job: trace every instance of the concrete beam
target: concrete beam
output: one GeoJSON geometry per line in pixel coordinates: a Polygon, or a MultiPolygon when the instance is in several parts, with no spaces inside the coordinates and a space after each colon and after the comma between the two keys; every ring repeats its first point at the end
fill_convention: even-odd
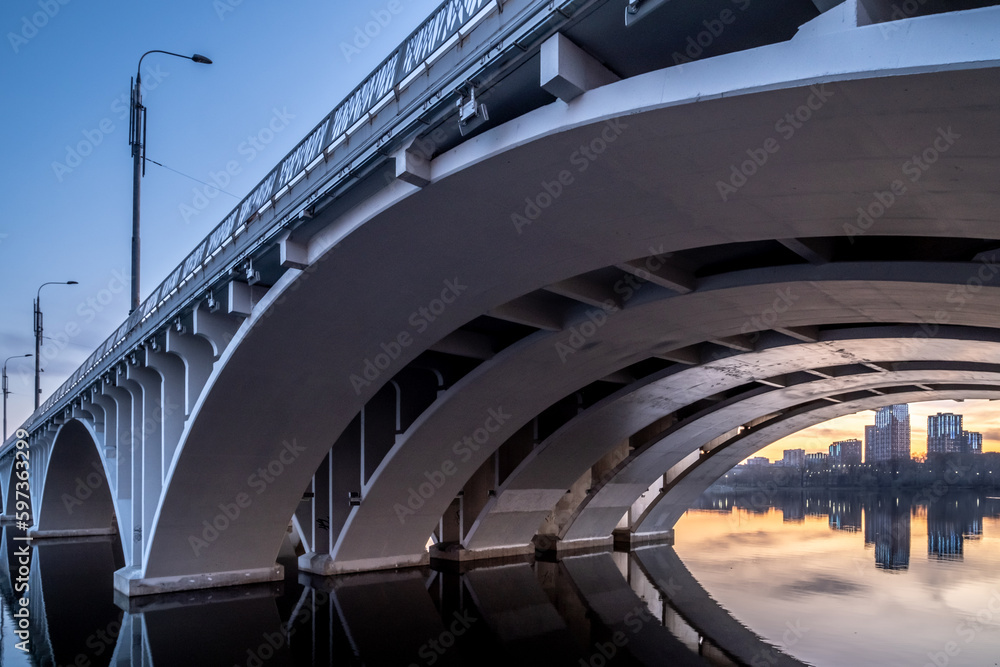
{"type": "Polygon", "coordinates": [[[699,350],[697,346],[690,346],[664,352],[658,352],[655,356],[662,359],[673,362],[692,366],[699,364],[701,359],[699,350]]]}
{"type": "Polygon", "coordinates": [[[529,294],[491,309],[486,314],[494,318],[534,327],[543,330],[556,332],[563,329],[563,315],[554,311],[529,294]]]}
{"type": "Polygon", "coordinates": [[[610,71],[593,57],[559,32],[543,42],[540,52],[540,84],[543,89],[568,103],[588,90],[619,81],[620,77],[610,71]]]}
{"type": "Polygon", "coordinates": [[[752,352],[754,349],[754,344],[750,337],[738,334],[732,336],[718,337],[710,339],[715,344],[742,352],[752,352]]]}
{"type": "Polygon", "coordinates": [[[774,328],[777,332],[803,342],[817,342],[820,338],[820,332],[818,327],[814,326],[808,326],[804,327],[796,327],[774,328]]]}
{"type": "Polygon", "coordinates": [[[778,242],[811,264],[819,265],[830,262],[832,257],[832,241],[828,239],[808,239],[787,238],[783,239],[777,239],[778,242]]]}
{"type": "Polygon", "coordinates": [[[258,303],[267,291],[267,289],[256,285],[252,286],[246,283],[238,281],[231,281],[228,287],[228,310],[229,314],[240,315],[246,317],[251,315],[253,306],[258,303]]]}
{"type": "Polygon", "coordinates": [[[398,179],[419,187],[425,187],[431,183],[431,168],[430,161],[425,157],[410,150],[412,142],[395,154],[395,175],[398,179]]]}
{"type": "Polygon", "coordinates": [[[544,288],[546,291],[575,300],[590,306],[607,310],[620,307],[621,303],[619,295],[615,293],[613,289],[591,278],[583,276],[577,276],[554,283],[544,288]]]}
{"type": "Polygon", "coordinates": [[[492,341],[488,336],[470,331],[456,330],[429,347],[428,350],[472,359],[485,360],[492,358],[495,354],[492,341]]]}
{"type": "Polygon", "coordinates": [[[696,288],[696,278],[690,273],[661,259],[658,268],[652,269],[648,266],[648,262],[641,260],[632,260],[627,262],[616,264],[617,268],[652,283],[671,290],[681,294],[689,293],[696,288]]]}
{"type": "Polygon", "coordinates": [[[308,258],[308,247],[304,244],[292,240],[290,231],[284,235],[279,241],[279,245],[280,265],[284,268],[304,269],[308,267],[309,263],[308,258]]]}

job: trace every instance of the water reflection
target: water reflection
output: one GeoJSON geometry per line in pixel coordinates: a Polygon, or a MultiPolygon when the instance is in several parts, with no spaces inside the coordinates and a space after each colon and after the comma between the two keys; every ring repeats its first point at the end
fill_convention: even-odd
{"type": "MultiPolygon", "coordinates": [[[[0,576],[5,618],[2,634],[4,664],[49,665],[348,665],[628,665],[746,665],[765,656],[769,663],[792,667],[802,664],[772,647],[737,622],[704,591],[669,546],[647,547],[632,553],[601,552],[568,556],[556,561],[526,561],[459,571],[416,569],[325,578],[294,574],[282,584],[231,588],[126,599],[112,594],[112,572],[122,564],[121,552],[108,537],[36,543],[30,549],[31,641],[28,655],[12,649],[11,611],[18,604],[10,576],[0,576]]],[[[4,574],[21,575],[15,556],[24,544],[13,531],[4,530],[4,574]]]]}
{"type": "Polygon", "coordinates": [[[443,571],[417,569],[320,578],[291,571],[283,583],[127,599],[113,596],[112,573],[123,562],[115,541],[107,538],[35,543],[30,550],[30,653],[14,650],[18,593],[11,586],[21,574],[22,532],[4,529],[0,592],[4,609],[0,634],[2,665],[379,665],[680,665],[757,665],[924,664],[952,641],[960,642],[959,622],[979,622],[963,627],[972,637],[947,664],[980,665],[1000,647],[1000,553],[981,548],[999,524],[1000,500],[958,490],[935,502],[920,502],[899,493],[859,494],[773,491],[767,494],[706,493],[678,526],[679,547],[645,546],[630,553],[600,552],[443,571]],[[990,592],[996,596],[996,614],[990,611],[990,592]],[[927,558],[915,553],[922,549],[926,529],[927,558]]]}
{"type": "Polygon", "coordinates": [[[810,631],[790,652],[811,664],[972,665],[993,664],[1000,653],[1000,555],[994,539],[1000,529],[1000,498],[954,487],[935,490],[889,489],[878,493],[815,489],[778,489],[773,487],[736,492],[707,492],[677,526],[677,551],[708,591],[741,621],[772,642],[779,643],[788,622],[800,623],[810,631]]]}
{"type": "Polygon", "coordinates": [[[911,506],[907,503],[900,503],[899,497],[879,495],[875,497],[866,497],[864,505],[864,530],[866,546],[873,545],[877,567],[888,570],[905,570],[909,567],[911,526],[911,506]]]}
{"type": "Polygon", "coordinates": [[[0,597],[3,601],[5,626],[2,633],[4,664],[65,665],[89,665],[101,667],[111,664],[112,654],[118,642],[123,613],[114,603],[113,571],[123,565],[120,547],[108,538],[83,538],[52,540],[34,545],[26,539],[25,531],[7,525],[3,530],[3,551],[0,557],[6,577],[0,577],[0,597]],[[28,602],[26,613],[20,602],[24,597],[28,602]],[[29,648],[27,652],[18,649],[19,644],[29,648]]]}
{"type": "Polygon", "coordinates": [[[996,511],[999,502],[994,499],[987,503],[982,503],[980,498],[970,493],[950,498],[945,502],[936,503],[927,508],[926,514],[928,545],[928,555],[941,560],[962,560],[964,553],[964,544],[966,540],[980,540],[983,535],[983,522],[990,509],[996,511]]]}

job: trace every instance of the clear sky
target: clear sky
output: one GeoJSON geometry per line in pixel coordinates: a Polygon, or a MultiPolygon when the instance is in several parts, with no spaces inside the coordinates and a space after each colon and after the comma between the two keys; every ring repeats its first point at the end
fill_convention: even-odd
{"type": "MultiPolygon", "coordinates": [[[[209,56],[215,64],[203,65],[161,54],[148,55],[143,63],[144,102],[148,109],[147,156],[199,181],[216,181],[234,197],[211,190],[173,171],[149,164],[142,185],[142,295],[144,299],[257,182],[440,4],[439,0],[394,0],[249,2],[241,0],[154,0],[150,1],[6,0],[0,6],[0,88],[3,92],[0,144],[3,148],[2,209],[0,220],[0,357],[33,352],[32,299],[43,282],[77,280],[79,286],[48,286],[41,292],[46,334],[42,380],[44,401],[128,315],[131,221],[131,163],[128,135],[129,84],[143,52],[154,49],[209,56]],[[238,166],[228,183],[218,176],[231,161],[238,166]]],[[[33,359],[10,361],[9,430],[21,423],[32,411],[33,359]]]]}
{"type": "MultiPolygon", "coordinates": [[[[1000,451],[1000,413],[995,402],[985,400],[935,401],[909,404],[911,431],[911,455],[926,453],[927,416],[942,412],[949,412],[964,415],[963,426],[965,430],[983,433],[983,451],[1000,451]]],[[[773,461],[782,458],[783,449],[804,449],[807,453],[818,452],[828,452],[829,445],[834,441],[855,438],[864,441],[864,427],[868,424],[874,424],[874,411],[864,411],[820,424],[787,437],[761,450],[754,456],[764,456],[773,461]]]]}

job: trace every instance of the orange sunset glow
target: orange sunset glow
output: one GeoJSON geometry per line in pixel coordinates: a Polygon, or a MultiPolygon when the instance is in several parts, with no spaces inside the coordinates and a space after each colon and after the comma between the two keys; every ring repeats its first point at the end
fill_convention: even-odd
{"type": "MultiPolygon", "coordinates": [[[[963,424],[965,430],[983,433],[983,452],[1000,452],[1000,406],[994,406],[991,400],[968,400],[960,402],[949,400],[909,404],[911,431],[911,455],[926,454],[927,417],[932,414],[949,412],[964,415],[963,424]]],[[[868,410],[828,421],[806,429],[780,440],[758,452],[753,456],[763,456],[772,461],[781,459],[784,449],[804,449],[807,453],[828,451],[829,445],[835,441],[851,438],[856,438],[864,442],[864,426],[874,423],[874,410],[868,410]]]]}

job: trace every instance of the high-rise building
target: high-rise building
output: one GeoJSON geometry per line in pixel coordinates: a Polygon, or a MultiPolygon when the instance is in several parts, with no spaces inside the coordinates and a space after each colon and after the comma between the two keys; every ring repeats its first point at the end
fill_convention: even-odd
{"type": "Polygon", "coordinates": [[[927,446],[927,455],[959,453],[970,453],[974,454],[982,452],[982,433],[972,432],[963,429],[963,415],[948,413],[938,413],[928,417],[927,446]]]}
{"type": "Polygon", "coordinates": [[[770,463],[769,459],[765,457],[758,457],[760,456],[750,458],[746,461],[748,466],[768,466],[770,463]]]}
{"type": "Polygon", "coordinates": [[[875,425],[865,425],[865,444],[864,463],[872,463],[874,460],[875,435],[876,429],[875,425]]]}
{"type": "Polygon", "coordinates": [[[811,453],[805,454],[805,464],[810,467],[818,467],[826,463],[827,454],[822,452],[817,452],[815,453],[811,453]]]}
{"type": "Polygon", "coordinates": [[[927,455],[954,453],[962,452],[965,447],[965,439],[963,428],[963,415],[948,413],[939,413],[928,416],[927,437],[927,455]]]}
{"type": "Polygon", "coordinates": [[[805,463],[805,449],[795,449],[787,450],[787,449],[783,451],[782,465],[786,467],[804,467],[805,463]]]}
{"type": "Polygon", "coordinates": [[[963,452],[973,454],[982,454],[983,434],[976,432],[963,431],[963,443],[964,447],[963,452]]]}
{"type": "Polygon", "coordinates": [[[829,459],[831,464],[849,465],[860,464],[862,461],[862,444],[860,440],[853,438],[832,443],[829,447],[829,459]]]}
{"type": "MultiPolygon", "coordinates": [[[[872,457],[866,458],[866,462],[871,463],[900,460],[908,460],[910,456],[910,424],[907,404],[886,406],[876,410],[875,422],[870,451],[872,457]]],[[[866,439],[870,435],[866,426],[866,439]]]]}

